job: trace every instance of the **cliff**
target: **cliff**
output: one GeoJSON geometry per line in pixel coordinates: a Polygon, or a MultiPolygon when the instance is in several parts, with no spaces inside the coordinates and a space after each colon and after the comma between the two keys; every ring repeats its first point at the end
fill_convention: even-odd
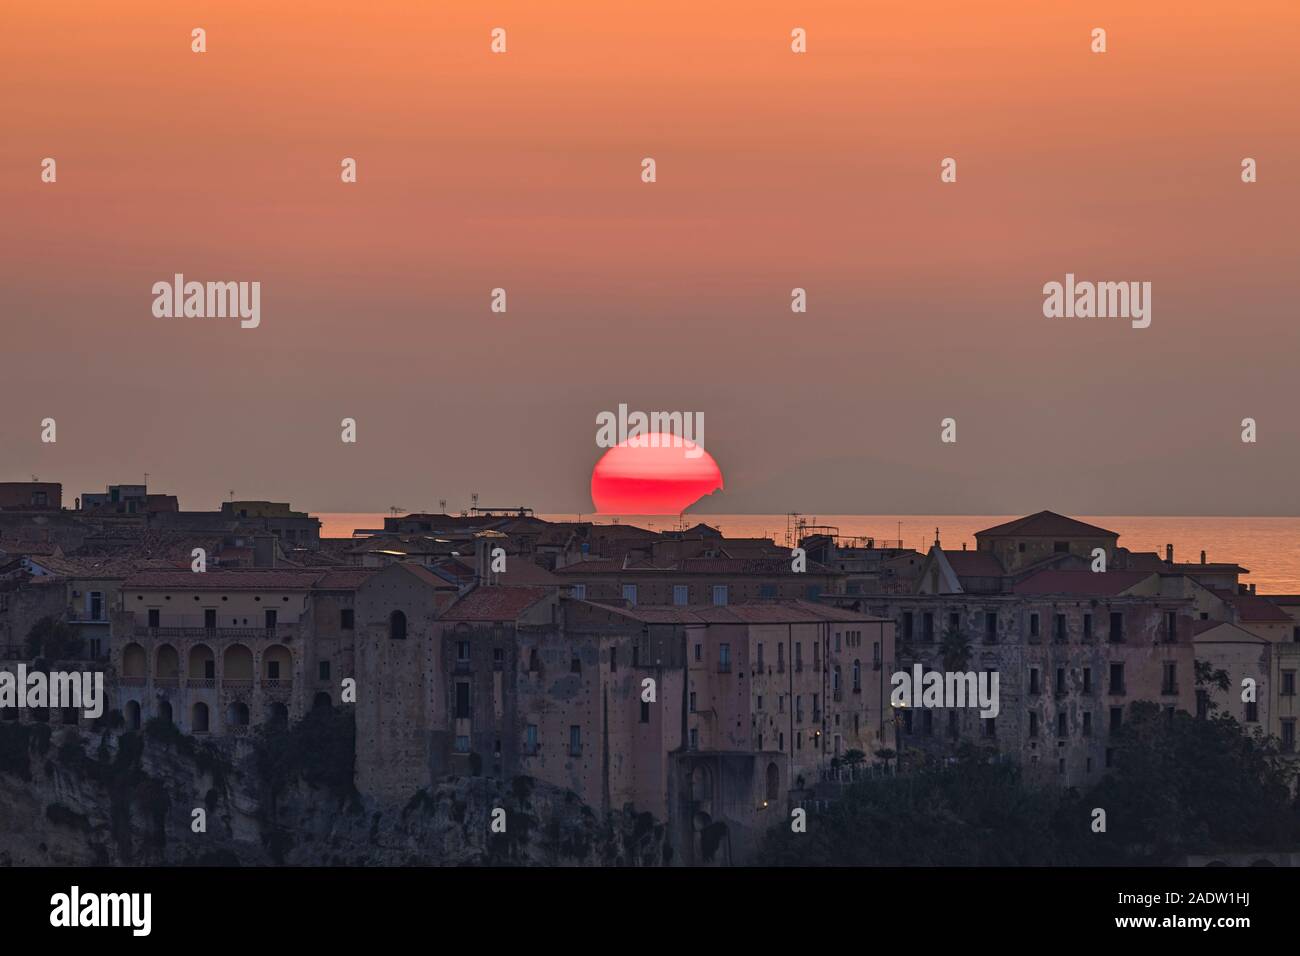
{"type": "Polygon", "coordinates": [[[87,731],[35,723],[0,723],[0,865],[662,865],[673,861],[661,822],[629,808],[603,819],[573,794],[521,776],[508,782],[484,777],[451,777],[413,795],[402,805],[380,803],[357,794],[351,784],[351,713],[342,710],[306,720],[292,730],[265,730],[246,738],[204,740],[182,735],[171,726],[153,722],[143,732],[87,731]]]}

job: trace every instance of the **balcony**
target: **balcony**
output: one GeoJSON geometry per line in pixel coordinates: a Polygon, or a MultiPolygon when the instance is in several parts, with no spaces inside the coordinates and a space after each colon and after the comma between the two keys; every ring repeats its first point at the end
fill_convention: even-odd
{"type": "Polygon", "coordinates": [[[290,690],[292,687],[292,679],[282,678],[263,678],[260,683],[263,689],[282,690],[290,690]]]}
{"type": "Polygon", "coordinates": [[[155,677],[153,683],[156,688],[165,689],[177,689],[180,685],[179,677],[172,677],[155,677]]]}
{"type": "Polygon", "coordinates": [[[731,673],[731,664],[729,660],[725,661],[719,661],[717,665],[717,673],[731,673]]]}
{"type": "Polygon", "coordinates": [[[299,628],[298,624],[279,624],[273,628],[235,627],[169,626],[152,627],[137,625],[133,628],[134,637],[158,640],[208,640],[287,641],[292,640],[297,636],[299,628]]]}
{"type": "Polygon", "coordinates": [[[843,693],[842,689],[834,689],[832,693],[833,701],[837,702],[841,702],[843,698],[843,693]]]}
{"type": "Polygon", "coordinates": [[[213,689],[216,685],[216,680],[212,678],[188,678],[185,685],[190,689],[213,689]]]}
{"type": "Polygon", "coordinates": [[[117,685],[125,687],[140,687],[146,685],[147,678],[143,676],[123,676],[117,678],[117,685]]]}

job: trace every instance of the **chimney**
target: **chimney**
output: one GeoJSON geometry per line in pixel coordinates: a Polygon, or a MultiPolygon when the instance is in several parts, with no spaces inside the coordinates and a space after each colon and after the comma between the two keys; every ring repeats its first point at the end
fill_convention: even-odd
{"type": "Polygon", "coordinates": [[[1166,544],[1166,561],[1172,564],[1174,561],[1174,549],[1172,544],[1166,544]]]}
{"type": "Polygon", "coordinates": [[[475,536],[475,568],[478,582],[481,586],[490,585],[490,552],[489,541],[486,537],[475,536]]]}
{"type": "Polygon", "coordinates": [[[1205,566],[1206,563],[1206,551],[1201,549],[1200,556],[1200,563],[1205,566]]]}
{"type": "Polygon", "coordinates": [[[1256,594],[1256,586],[1254,582],[1249,585],[1249,592],[1252,596],[1256,594]]]}

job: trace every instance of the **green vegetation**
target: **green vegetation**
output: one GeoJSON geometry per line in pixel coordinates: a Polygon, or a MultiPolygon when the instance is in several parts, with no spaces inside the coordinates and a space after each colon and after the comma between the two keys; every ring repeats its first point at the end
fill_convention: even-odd
{"type": "Polygon", "coordinates": [[[795,834],[784,824],[769,832],[758,862],[771,865],[922,866],[953,865],[1144,865],[1177,863],[1186,854],[1250,848],[1300,846],[1300,812],[1289,788],[1294,772],[1269,740],[1244,734],[1239,724],[1225,715],[1201,720],[1180,711],[1171,717],[1154,704],[1139,701],[1115,741],[1114,770],[1083,792],[1030,785],[1015,764],[993,759],[992,753],[968,745],[953,765],[922,768],[905,775],[870,779],[852,786],[827,811],[809,815],[807,833],[795,834]],[[1094,807],[1106,812],[1106,833],[1092,832],[1094,807]]]}
{"type": "Polygon", "coordinates": [[[79,659],[84,651],[84,641],[71,626],[53,617],[45,617],[38,620],[27,635],[25,650],[32,659],[41,659],[49,661],[74,660],[79,659]]]}

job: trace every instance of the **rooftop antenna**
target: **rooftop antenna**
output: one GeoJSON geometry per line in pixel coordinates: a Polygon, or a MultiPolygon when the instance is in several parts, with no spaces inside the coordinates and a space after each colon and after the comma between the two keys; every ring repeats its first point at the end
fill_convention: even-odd
{"type": "Polygon", "coordinates": [[[396,506],[394,505],[389,508],[390,513],[395,517],[404,509],[400,506],[396,506]]]}
{"type": "Polygon", "coordinates": [[[229,498],[233,503],[234,490],[230,489],[228,493],[229,493],[229,498]]]}
{"type": "Polygon", "coordinates": [[[440,513],[446,514],[447,500],[445,499],[439,499],[439,505],[440,513]]]}
{"type": "Polygon", "coordinates": [[[472,502],[472,506],[475,510],[478,507],[479,495],[478,493],[472,493],[471,498],[472,502]]]}

